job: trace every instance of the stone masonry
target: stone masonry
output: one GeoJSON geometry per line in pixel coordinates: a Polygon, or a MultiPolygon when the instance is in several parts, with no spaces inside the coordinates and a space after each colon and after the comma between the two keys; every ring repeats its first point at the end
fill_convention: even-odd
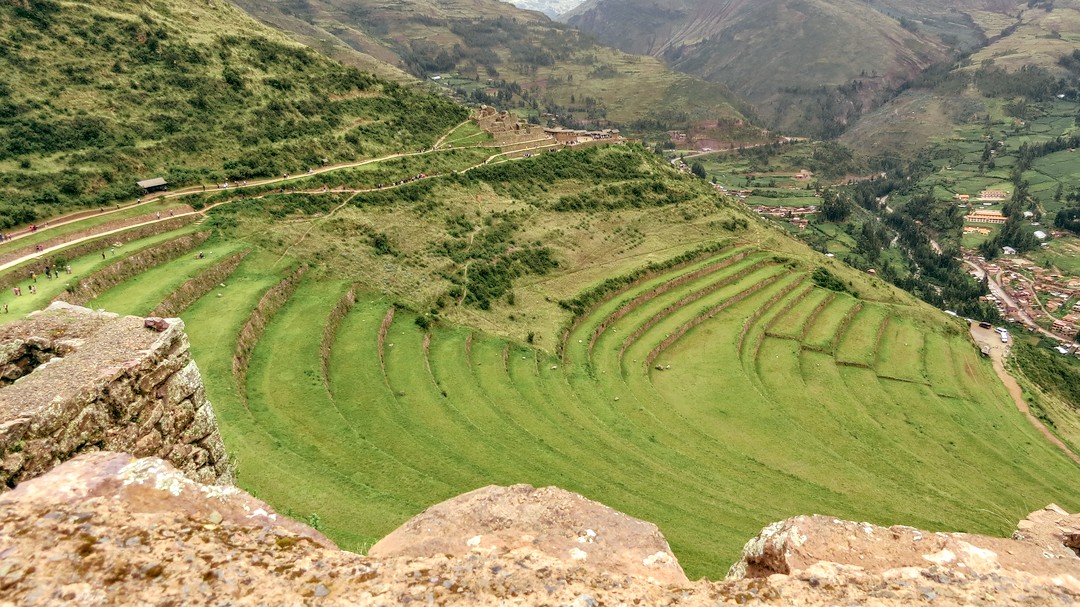
{"type": "Polygon", "coordinates": [[[162,458],[194,480],[205,483],[231,484],[232,470],[198,369],[189,352],[189,345],[182,320],[123,317],[58,302],[0,330],[0,486],[5,490],[26,479],[36,477],[83,452],[105,450],[162,458]]]}

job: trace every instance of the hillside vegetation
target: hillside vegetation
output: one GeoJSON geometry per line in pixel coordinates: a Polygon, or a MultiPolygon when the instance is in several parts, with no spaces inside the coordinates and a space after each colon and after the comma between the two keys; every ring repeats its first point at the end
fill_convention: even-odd
{"type": "Polygon", "coordinates": [[[634,56],[597,44],[593,38],[532,11],[526,11],[497,0],[456,0],[444,3],[427,0],[384,1],[380,0],[316,0],[300,3],[278,0],[259,2],[240,0],[238,4],[259,18],[275,24],[306,40],[314,38],[335,41],[400,67],[421,78],[439,77],[439,84],[471,101],[516,109],[520,114],[549,114],[565,125],[575,125],[580,121],[595,124],[608,120],[627,126],[645,120],[647,126],[683,129],[690,120],[742,118],[737,100],[724,86],[675,72],[653,57],[634,56]]]}
{"type": "MultiPolygon", "coordinates": [[[[721,577],[747,538],[768,522],[809,511],[880,523],[1007,534],[1016,520],[1050,502],[1080,510],[1076,464],[1032,427],[970,340],[965,325],[881,280],[809,249],[706,182],[640,145],[512,143],[502,152],[447,99],[410,91],[321,58],[224,5],[107,0],[90,6],[70,2],[4,3],[4,60],[26,67],[6,82],[3,168],[8,208],[39,211],[121,195],[133,177],[159,172],[178,184],[289,171],[294,176],[220,188],[193,188],[138,205],[83,216],[0,244],[0,259],[15,266],[0,276],[5,323],[62,296],[120,313],[180,315],[242,486],[287,515],[309,521],[347,549],[357,552],[433,503],[485,484],[560,485],[659,525],[690,576],[721,577]],[[30,275],[46,263],[66,271],[56,276],[30,275]],[[358,159],[309,174],[304,167],[358,159]],[[69,179],[91,184],[65,191],[69,179]]],[[[610,56],[581,46],[575,32],[534,21],[479,20],[459,2],[416,4],[407,24],[391,3],[354,15],[383,49],[408,48],[416,61],[452,59],[463,87],[462,67],[551,77],[567,63],[544,65],[546,54],[610,56]],[[479,54],[451,43],[477,36],[504,41],[479,54]],[[564,43],[537,41],[543,31],[564,43]]],[[[628,107],[648,97],[648,78],[631,79],[582,60],[591,84],[609,81],[628,107]]],[[[806,147],[815,168],[859,166],[846,148],[830,142],[806,147]]],[[[287,3],[330,31],[333,24],[313,1],[287,3]]],[[[849,201],[834,192],[822,197],[823,215],[849,201]]],[[[908,180],[891,169],[889,180],[860,182],[867,188],[908,180]]]]}
{"type": "MultiPolygon", "coordinates": [[[[841,139],[864,154],[897,153],[908,157],[929,143],[949,138],[955,129],[973,130],[984,126],[988,117],[998,118],[1007,104],[1012,114],[1023,113],[1019,102],[1048,102],[1061,93],[1073,100],[1079,70],[1075,61],[1067,61],[1080,41],[1080,1],[1058,0],[1052,3],[1017,7],[1008,14],[972,10],[973,17],[989,38],[989,42],[961,62],[937,67],[910,83],[900,96],[867,115],[841,139]]],[[[1009,118],[1025,118],[1018,115],[1009,118]]]]}
{"type": "Polygon", "coordinates": [[[299,172],[309,167],[430,146],[436,134],[465,119],[466,111],[446,100],[417,93],[330,60],[261,25],[227,3],[191,3],[169,0],[149,4],[127,0],[107,0],[91,3],[43,0],[0,3],[0,140],[0,229],[46,217],[69,205],[103,206],[140,193],[134,181],[160,175],[176,186],[299,172]]]}
{"type": "Polygon", "coordinates": [[[978,31],[964,14],[952,11],[935,17],[925,15],[921,20],[900,16],[874,3],[852,0],[771,1],[731,0],[720,1],[686,0],[658,2],[654,0],[592,0],[559,17],[574,26],[595,33],[601,41],[628,51],[660,57],[680,71],[725,84],[754,104],[757,112],[776,126],[816,137],[833,137],[871,105],[885,91],[918,74],[920,70],[947,58],[951,47],[973,44],[978,31]],[[948,43],[924,26],[933,23],[939,31],[949,30],[948,43]]]}

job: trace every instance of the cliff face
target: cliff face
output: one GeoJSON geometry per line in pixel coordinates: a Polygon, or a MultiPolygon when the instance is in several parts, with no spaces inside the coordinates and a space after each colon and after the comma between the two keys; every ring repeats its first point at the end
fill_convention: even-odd
{"type": "Polygon", "coordinates": [[[164,458],[195,480],[208,483],[230,483],[231,469],[198,368],[190,357],[188,341],[180,319],[155,320],[101,313],[59,302],[46,310],[0,329],[0,455],[0,480],[5,488],[41,474],[84,451],[107,450],[164,458]]]}
{"type": "Polygon", "coordinates": [[[1012,539],[883,527],[817,516],[798,517],[770,525],[747,543],[742,558],[723,581],[688,581],[657,527],[558,488],[485,487],[429,508],[375,545],[367,557],[339,550],[316,530],[275,513],[269,506],[231,485],[228,463],[179,321],[115,317],[61,304],[0,332],[0,435],[5,477],[15,488],[0,495],[0,605],[271,605],[381,605],[418,603],[452,605],[687,605],[752,604],[789,605],[1028,605],[1075,604],[1080,598],[1080,517],[1050,506],[1021,521],[1012,539]],[[138,457],[101,450],[110,448],[163,457],[138,457]]]}

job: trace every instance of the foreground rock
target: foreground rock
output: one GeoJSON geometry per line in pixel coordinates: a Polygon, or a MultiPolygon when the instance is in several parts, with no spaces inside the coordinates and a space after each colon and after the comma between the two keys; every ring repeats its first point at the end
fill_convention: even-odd
{"type": "Polygon", "coordinates": [[[822,561],[857,567],[866,572],[879,574],[899,568],[922,568],[934,565],[974,575],[992,575],[1007,571],[1025,571],[1049,576],[1063,585],[1080,589],[1080,557],[1065,544],[1075,541],[1080,516],[1068,514],[1053,504],[1021,521],[1013,540],[960,533],[932,533],[905,526],[882,527],[821,516],[799,516],[770,525],[744,546],[743,557],[731,569],[727,578],[762,577],[807,569],[822,561]]]}
{"type": "Polygon", "coordinates": [[[235,488],[197,484],[162,460],[102,452],[85,454],[0,496],[0,605],[393,605],[406,604],[599,606],[757,604],[786,605],[1068,605],[1080,600],[1079,560],[1065,544],[1076,538],[1076,518],[1052,508],[1035,513],[1021,524],[1016,540],[993,539],[995,558],[979,536],[927,533],[908,528],[884,528],[821,517],[799,517],[771,526],[748,545],[743,571],[761,576],[716,582],[664,583],[634,573],[638,553],[664,541],[655,528],[563,491],[527,487],[485,488],[431,509],[380,543],[412,556],[365,557],[337,550],[315,530],[275,514],[268,506],[235,488]],[[422,551],[464,536],[433,537],[429,535],[483,528],[489,549],[460,551],[456,556],[422,551]],[[595,525],[593,542],[573,542],[589,547],[587,560],[561,557],[562,542],[579,532],[582,524],[595,525]],[[529,530],[529,517],[537,516],[528,541],[514,541],[511,529],[529,530]],[[1030,559],[1032,548],[1042,547],[1048,555],[1030,559]],[[634,529],[643,529],[644,537],[633,537],[634,529]],[[456,524],[442,514],[459,515],[456,524]]]}
{"type": "Polygon", "coordinates": [[[149,319],[98,312],[60,302],[0,329],[0,491],[42,473],[84,451],[110,450],[163,458],[199,482],[228,483],[233,475],[198,368],[189,353],[189,344],[181,319],[149,319]]]}
{"type": "Polygon", "coordinates": [[[629,516],[576,494],[553,487],[537,489],[526,484],[508,487],[489,486],[462,495],[432,507],[409,521],[372,547],[369,553],[371,557],[420,556],[443,554],[458,557],[474,554],[503,555],[518,549],[531,549],[571,565],[595,571],[613,571],[652,578],[662,583],[685,584],[689,581],[672,553],[668,543],[655,525],[629,516]]]}

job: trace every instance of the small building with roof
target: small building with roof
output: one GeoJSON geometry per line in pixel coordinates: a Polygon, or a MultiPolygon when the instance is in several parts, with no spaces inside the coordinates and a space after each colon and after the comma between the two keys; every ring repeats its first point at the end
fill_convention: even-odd
{"type": "Polygon", "coordinates": [[[164,178],[158,177],[148,179],[136,182],[138,186],[147,192],[159,191],[167,189],[167,182],[164,178]]]}

